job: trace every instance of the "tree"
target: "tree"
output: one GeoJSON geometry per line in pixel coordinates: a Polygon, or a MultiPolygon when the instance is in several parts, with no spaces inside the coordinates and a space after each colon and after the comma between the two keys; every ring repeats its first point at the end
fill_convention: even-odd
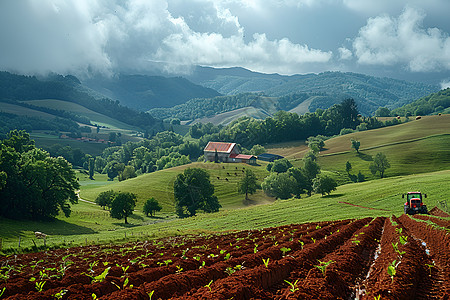
{"type": "Polygon", "coordinates": [[[358,154],[359,154],[360,142],[356,140],[352,139],[351,140],[351,147],[355,149],[358,154]]]}
{"type": "Polygon", "coordinates": [[[380,174],[380,178],[383,178],[386,169],[390,168],[390,164],[385,154],[384,154],[380,152],[378,153],[377,153],[373,161],[369,166],[371,173],[375,175],[378,171],[380,174]]]}
{"type": "Polygon", "coordinates": [[[346,163],[346,172],[349,174],[352,169],[352,166],[350,162],[348,160],[346,163]]]}
{"type": "Polygon", "coordinates": [[[262,182],[262,187],[264,191],[267,195],[281,199],[287,199],[291,197],[294,192],[294,188],[296,184],[295,180],[290,174],[286,173],[272,173],[267,177],[265,178],[263,184],[262,182]]]}
{"type": "Polygon", "coordinates": [[[300,198],[302,194],[306,191],[312,191],[312,187],[311,183],[308,179],[303,170],[304,169],[298,168],[293,167],[288,170],[288,173],[295,179],[296,183],[293,189],[293,194],[298,198],[300,198]]]}
{"type": "Polygon", "coordinates": [[[332,192],[330,191],[336,190],[337,186],[337,185],[336,181],[332,178],[326,175],[322,175],[324,176],[319,176],[313,180],[313,187],[315,192],[317,193],[321,193],[323,197],[323,195],[328,194],[328,195],[332,192]]]}
{"type": "Polygon", "coordinates": [[[55,218],[61,210],[68,217],[70,214],[70,204],[77,203],[78,199],[75,192],[79,187],[75,174],[67,160],[61,157],[56,158],[50,157],[49,153],[34,146],[34,142],[29,140],[29,135],[23,131],[12,131],[6,136],[10,138],[0,141],[0,167],[3,187],[0,191],[0,215],[11,218],[26,219],[40,219],[55,218]]]}
{"type": "Polygon", "coordinates": [[[250,154],[257,156],[261,154],[266,152],[266,149],[262,146],[258,144],[257,144],[253,146],[250,151],[250,154]]]}
{"type": "Polygon", "coordinates": [[[115,193],[113,190],[110,190],[102,192],[97,196],[95,202],[104,209],[107,207],[110,208],[111,206],[112,201],[116,195],[116,191],[115,193]]]}
{"type": "Polygon", "coordinates": [[[286,158],[282,158],[282,159],[275,160],[274,162],[268,164],[267,169],[271,172],[283,173],[289,171],[287,170],[293,166],[291,162],[287,159],[286,158]]]}
{"type": "Polygon", "coordinates": [[[119,181],[121,181],[132,178],[137,177],[134,166],[128,165],[124,167],[123,171],[119,171],[119,181]]]}
{"type": "Polygon", "coordinates": [[[217,212],[221,206],[219,203],[217,198],[214,194],[214,187],[209,181],[210,176],[205,170],[198,168],[187,168],[182,174],[178,174],[174,183],[174,195],[176,212],[179,217],[183,217],[194,216],[198,210],[202,210],[205,212],[217,212]]]}
{"type": "Polygon", "coordinates": [[[246,169],[243,177],[238,183],[238,192],[241,194],[245,194],[245,199],[247,202],[248,198],[248,194],[254,194],[256,191],[258,187],[257,180],[256,176],[252,170],[248,169],[246,169]]]}
{"type": "Polygon", "coordinates": [[[153,216],[156,212],[161,210],[162,208],[162,207],[157,200],[152,197],[145,202],[143,209],[143,211],[146,215],[147,217],[150,213],[150,216],[153,216]]]}
{"type": "Polygon", "coordinates": [[[379,107],[375,112],[375,116],[378,117],[389,117],[391,116],[391,112],[388,108],[384,107],[379,107]]]}
{"type": "Polygon", "coordinates": [[[89,167],[89,179],[94,180],[94,179],[93,175],[94,177],[95,165],[95,158],[90,157],[88,162],[89,164],[88,169],[89,167]]]}
{"type": "Polygon", "coordinates": [[[136,195],[132,193],[126,192],[118,192],[114,197],[110,205],[111,206],[110,213],[111,217],[118,219],[124,219],[126,225],[128,224],[127,217],[132,215],[134,209],[136,204],[136,195]]]}

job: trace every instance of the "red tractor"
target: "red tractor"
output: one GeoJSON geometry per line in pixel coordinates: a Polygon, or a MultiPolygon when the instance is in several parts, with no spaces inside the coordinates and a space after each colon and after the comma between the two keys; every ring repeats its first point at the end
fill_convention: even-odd
{"type": "MultiPolygon", "coordinates": [[[[427,206],[423,204],[423,197],[425,198],[428,196],[425,194],[420,193],[422,192],[408,192],[406,195],[406,201],[404,204],[404,213],[412,215],[417,213],[424,214],[428,214],[427,206]]],[[[405,198],[405,194],[402,194],[402,198],[405,198]]]]}

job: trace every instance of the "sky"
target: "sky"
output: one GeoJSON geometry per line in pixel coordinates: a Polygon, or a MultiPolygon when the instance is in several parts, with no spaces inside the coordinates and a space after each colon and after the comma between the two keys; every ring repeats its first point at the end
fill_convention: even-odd
{"type": "Polygon", "coordinates": [[[243,67],[257,72],[289,75],[332,71],[357,72],[380,76],[412,78],[431,78],[446,86],[450,86],[450,41],[449,0],[223,0],[0,0],[0,69],[22,74],[46,74],[50,72],[86,77],[101,74],[110,76],[119,73],[148,73],[157,69],[169,75],[188,72],[196,65],[215,67],[243,67]]]}

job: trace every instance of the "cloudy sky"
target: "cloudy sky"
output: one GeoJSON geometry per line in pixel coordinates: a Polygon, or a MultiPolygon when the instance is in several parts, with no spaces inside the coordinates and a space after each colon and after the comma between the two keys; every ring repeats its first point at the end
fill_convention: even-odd
{"type": "Polygon", "coordinates": [[[296,74],[333,70],[348,71],[395,77],[424,77],[436,78],[442,82],[450,81],[450,22],[448,18],[450,0],[229,0],[0,0],[0,69],[27,74],[54,72],[82,76],[97,74],[113,74],[118,72],[143,73],[162,67],[167,72],[185,72],[193,65],[220,67],[240,66],[263,73],[296,74]]]}

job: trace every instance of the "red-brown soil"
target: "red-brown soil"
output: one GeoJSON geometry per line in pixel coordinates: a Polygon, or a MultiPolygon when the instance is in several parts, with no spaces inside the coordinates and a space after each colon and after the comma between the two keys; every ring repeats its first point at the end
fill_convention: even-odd
{"type": "Polygon", "coordinates": [[[117,245],[98,245],[0,257],[0,294],[4,288],[2,299],[114,299],[331,299],[373,299],[379,296],[383,299],[450,299],[450,237],[445,230],[429,224],[434,223],[442,228],[449,221],[434,217],[403,215],[399,218],[369,218],[300,224],[214,235],[185,236],[117,245]],[[396,272],[392,277],[388,272],[388,267],[394,262],[396,272]]]}
{"type": "Polygon", "coordinates": [[[430,214],[441,217],[450,217],[450,214],[449,214],[442,210],[437,207],[435,207],[430,210],[430,214]]]}

